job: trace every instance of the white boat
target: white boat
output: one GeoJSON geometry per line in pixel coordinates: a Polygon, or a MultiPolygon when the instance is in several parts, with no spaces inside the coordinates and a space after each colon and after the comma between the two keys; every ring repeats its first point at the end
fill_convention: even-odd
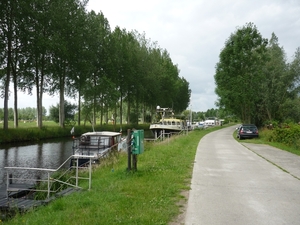
{"type": "MultiPolygon", "coordinates": [[[[126,150],[127,146],[126,139],[122,138],[122,133],[118,132],[104,131],[100,131],[98,132],[88,132],[81,135],[79,139],[74,139],[73,150],[73,154],[75,157],[80,159],[80,156],[93,156],[93,160],[96,161],[100,158],[105,157],[109,152],[126,150]]],[[[89,160],[82,158],[79,163],[81,165],[89,160]]]]}
{"type": "Polygon", "coordinates": [[[204,123],[204,126],[205,128],[215,126],[217,122],[216,118],[214,117],[210,117],[206,119],[204,123]]]}
{"type": "Polygon", "coordinates": [[[161,119],[156,123],[151,124],[150,126],[150,130],[153,132],[155,139],[159,137],[161,135],[167,134],[178,133],[185,129],[186,128],[186,124],[184,120],[176,118],[174,118],[173,110],[169,108],[160,108],[158,105],[157,110],[157,112],[161,114],[161,119]]]}

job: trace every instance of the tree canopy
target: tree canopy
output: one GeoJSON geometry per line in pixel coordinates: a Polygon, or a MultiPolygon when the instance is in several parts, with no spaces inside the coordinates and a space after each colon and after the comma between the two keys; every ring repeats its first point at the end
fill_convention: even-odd
{"type": "MultiPolygon", "coordinates": [[[[189,84],[184,78],[180,77],[178,66],[173,63],[167,50],[161,48],[136,31],[127,31],[117,26],[112,32],[108,20],[103,13],[87,12],[86,7],[87,1],[73,0],[19,0],[13,1],[5,0],[0,2],[1,16],[0,43],[0,84],[3,88],[1,95],[4,100],[4,122],[3,128],[7,130],[8,112],[8,102],[10,83],[14,84],[14,103],[15,118],[17,122],[18,114],[17,95],[18,91],[32,93],[32,89],[36,88],[37,102],[37,126],[42,128],[43,102],[43,94],[59,94],[59,124],[63,127],[65,122],[64,103],[66,97],[78,99],[78,124],[80,121],[81,107],[89,109],[93,115],[94,124],[97,116],[101,117],[111,112],[122,121],[123,115],[127,114],[125,118],[129,124],[132,112],[137,119],[143,112],[154,113],[157,105],[165,107],[173,107],[176,112],[186,109],[189,104],[190,94],[189,84]],[[123,108],[124,102],[127,108],[125,114],[123,108]]],[[[19,126],[15,122],[15,127],[19,126]]]]}
{"type": "Polygon", "coordinates": [[[225,45],[219,56],[219,61],[216,66],[215,80],[216,84],[216,93],[219,97],[217,102],[218,106],[225,109],[240,118],[243,123],[255,123],[261,125],[267,121],[285,121],[288,117],[288,111],[287,104],[297,99],[299,91],[299,61],[297,61],[297,53],[291,65],[287,63],[285,53],[283,48],[279,46],[278,39],[274,33],[269,41],[261,36],[256,26],[252,23],[247,23],[246,25],[238,29],[226,40],[225,45]]]}

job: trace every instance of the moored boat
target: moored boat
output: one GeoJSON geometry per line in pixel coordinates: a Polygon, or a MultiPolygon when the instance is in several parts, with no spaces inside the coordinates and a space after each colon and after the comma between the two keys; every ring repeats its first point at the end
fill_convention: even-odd
{"type": "Polygon", "coordinates": [[[157,112],[160,113],[161,117],[161,119],[156,123],[151,124],[150,126],[150,130],[153,132],[155,139],[162,135],[167,134],[179,133],[180,132],[186,128],[186,123],[184,120],[176,118],[174,116],[173,110],[170,108],[160,108],[158,105],[157,110],[157,112]]]}
{"type": "Polygon", "coordinates": [[[83,158],[81,160],[80,156],[93,156],[94,161],[98,161],[100,157],[101,158],[106,156],[109,152],[126,150],[126,140],[122,137],[122,133],[118,132],[104,131],[99,131],[95,132],[88,132],[81,135],[79,139],[74,139],[73,150],[73,155],[79,158],[79,164],[82,165],[88,160],[83,158]]]}

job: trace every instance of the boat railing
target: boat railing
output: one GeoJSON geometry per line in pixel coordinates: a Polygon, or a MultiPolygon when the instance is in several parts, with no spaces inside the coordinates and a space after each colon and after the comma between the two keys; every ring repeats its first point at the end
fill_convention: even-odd
{"type": "Polygon", "coordinates": [[[88,180],[89,184],[89,189],[91,189],[91,185],[92,177],[91,179],[92,167],[92,161],[95,156],[81,155],[72,155],[63,163],[56,169],[37,168],[23,167],[4,167],[7,171],[7,176],[6,187],[7,197],[9,199],[10,193],[14,192],[18,193],[23,191],[32,192],[47,192],[47,199],[49,199],[52,194],[61,191],[63,186],[71,187],[80,189],[84,188],[79,186],[79,180],[88,180]],[[79,176],[79,171],[80,167],[78,162],[79,158],[83,158],[88,159],[89,163],[88,170],[88,177],[84,177],[79,176]],[[31,178],[13,177],[13,175],[21,173],[17,171],[24,171],[28,173],[30,170],[45,176],[40,176],[35,179],[31,178]],[[72,159],[77,161],[77,163],[65,170],[61,169],[72,159]],[[55,182],[59,184],[57,188],[53,190],[53,185],[55,182]],[[57,177],[51,177],[51,174],[57,173],[58,172],[57,177]],[[42,189],[43,185],[40,185],[46,183],[46,188],[42,189]],[[74,172],[70,172],[75,168],[75,176],[74,172]],[[73,182],[75,178],[75,183],[73,182]]]}
{"type": "Polygon", "coordinates": [[[104,144],[92,145],[80,145],[79,142],[80,142],[79,140],[75,138],[73,141],[73,155],[77,152],[84,153],[84,155],[91,155],[91,152],[93,152],[96,150],[99,156],[105,156],[106,154],[115,150],[119,151],[126,150],[127,146],[123,145],[125,144],[122,144],[127,142],[126,138],[121,139],[120,142],[117,143],[111,146],[108,144],[102,145],[104,144]],[[118,146],[121,144],[121,147],[118,146]]]}
{"type": "Polygon", "coordinates": [[[184,135],[188,134],[189,130],[186,128],[184,129],[183,129],[179,132],[176,134],[180,135],[184,135]]]}

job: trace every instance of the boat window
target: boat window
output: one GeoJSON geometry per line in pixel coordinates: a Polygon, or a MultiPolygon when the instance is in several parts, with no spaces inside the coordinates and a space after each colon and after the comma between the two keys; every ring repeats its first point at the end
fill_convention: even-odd
{"type": "Polygon", "coordinates": [[[102,137],[101,136],[99,145],[104,146],[109,146],[110,145],[110,141],[108,137],[102,137]]]}
{"type": "Polygon", "coordinates": [[[172,125],[176,125],[176,122],[174,121],[172,121],[172,125]]]}
{"type": "Polygon", "coordinates": [[[89,136],[90,138],[90,145],[98,145],[98,138],[100,137],[96,136],[89,136]]]}
{"type": "Polygon", "coordinates": [[[110,144],[113,145],[119,142],[119,136],[115,136],[112,138],[113,142],[113,143],[110,144]]]}

